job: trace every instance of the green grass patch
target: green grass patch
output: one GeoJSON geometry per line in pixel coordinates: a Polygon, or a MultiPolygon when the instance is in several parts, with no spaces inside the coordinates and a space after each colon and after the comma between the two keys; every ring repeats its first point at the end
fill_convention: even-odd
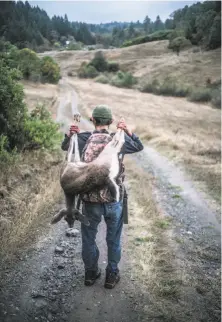
{"type": "Polygon", "coordinates": [[[175,199],[180,199],[182,197],[178,194],[176,194],[171,197],[175,199]]]}
{"type": "Polygon", "coordinates": [[[171,218],[168,218],[164,219],[160,219],[156,220],[155,225],[157,228],[164,229],[168,229],[170,226],[172,220],[171,218]]]}

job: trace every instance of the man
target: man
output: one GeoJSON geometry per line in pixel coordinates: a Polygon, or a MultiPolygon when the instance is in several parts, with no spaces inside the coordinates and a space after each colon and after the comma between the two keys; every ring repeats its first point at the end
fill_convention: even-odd
{"type": "MultiPolygon", "coordinates": [[[[125,142],[119,155],[120,165],[120,172],[116,181],[119,187],[121,198],[119,202],[114,201],[107,187],[92,192],[81,196],[83,203],[83,214],[89,218],[90,226],[81,225],[82,241],[82,256],[85,267],[85,285],[90,286],[94,284],[96,280],[101,275],[101,271],[98,266],[99,251],[95,241],[97,233],[97,229],[103,214],[107,227],[107,234],[106,239],[108,250],[108,264],[106,268],[106,274],[105,287],[110,289],[115,287],[116,283],[120,280],[118,266],[121,256],[121,248],[120,241],[123,223],[123,201],[122,203],[123,190],[124,166],[122,162],[124,154],[130,154],[143,150],[143,145],[139,139],[128,127],[124,121],[120,121],[116,127],[125,130],[125,142]]],[[[109,125],[113,122],[111,110],[107,106],[99,105],[93,111],[91,120],[96,128],[93,132],[81,132],[77,126],[71,125],[68,135],[66,133],[62,146],[62,150],[68,150],[70,138],[74,133],[78,133],[78,140],[81,160],[85,162],[90,162],[96,158],[105,146],[112,138],[114,133],[109,134],[109,125]]]]}

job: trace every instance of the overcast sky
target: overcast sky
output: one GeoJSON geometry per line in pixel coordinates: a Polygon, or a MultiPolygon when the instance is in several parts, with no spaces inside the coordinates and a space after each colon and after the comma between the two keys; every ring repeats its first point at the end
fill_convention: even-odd
{"type": "Polygon", "coordinates": [[[90,23],[97,23],[115,21],[125,21],[129,22],[138,20],[143,21],[145,16],[148,15],[153,21],[159,13],[162,20],[167,19],[172,12],[177,9],[182,8],[186,5],[190,5],[198,1],[141,1],[137,0],[133,1],[110,1],[106,0],[100,1],[54,1],[48,1],[40,0],[38,1],[30,1],[31,5],[37,5],[46,11],[51,18],[54,15],[62,15],[67,14],[69,21],[80,21],[90,23]]]}

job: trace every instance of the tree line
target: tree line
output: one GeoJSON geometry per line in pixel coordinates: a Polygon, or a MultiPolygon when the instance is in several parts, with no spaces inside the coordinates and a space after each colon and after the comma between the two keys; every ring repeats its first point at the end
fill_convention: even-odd
{"type": "MultiPolygon", "coordinates": [[[[67,40],[72,44],[77,42],[86,45],[102,44],[106,48],[112,46],[119,47],[126,41],[132,40],[137,37],[146,36],[159,31],[166,30],[178,30],[183,31],[184,37],[196,45],[202,45],[209,49],[214,49],[221,45],[221,1],[207,1],[187,6],[172,13],[169,18],[163,22],[159,14],[153,22],[147,14],[142,22],[138,21],[134,22],[115,22],[96,24],[89,24],[81,22],[70,22],[67,16],[53,16],[51,19],[46,12],[38,7],[31,6],[28,1],[24,2],[20,1],[0,1],[0,37],[14,44],[20,49],[27,47],[37,51],[49,50],[54,47],[65,46],[67,40]]],[[[79,49],[82,47],[74,46],[69,49],[79,49]]]]}

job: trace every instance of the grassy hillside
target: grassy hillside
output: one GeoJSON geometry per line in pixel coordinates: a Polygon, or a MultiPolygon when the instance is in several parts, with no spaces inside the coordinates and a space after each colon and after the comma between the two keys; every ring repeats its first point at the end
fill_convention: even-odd
{"type": "MultiPolygon", "coordinates": [[[[221,64],[221,50],[220,48],[210,51],[202,51],[197,47],[182,51],[180,55],[178,56],[168,49],[168,40],[142,44],[120,49],[102,50],[102,51],[107,59],[118,62],[123,70],[130,71],[143,82],[154,78],[163,79],[167,76],[171,76],[176,79],[182,84],[192,86],[204,86],[208,78],[210,78],[212,82],[219,80],[221,76],[220,70],[221,64]]],[[[95,52],[91,52],[77,51],[73,52],[67,51],[62,52],[52,52],[50,53],[60,65],[63,75],[67,75],[68,72],[72,72],[74,77],[82,62],[91,60],[94,56],[95,52]]]]}

